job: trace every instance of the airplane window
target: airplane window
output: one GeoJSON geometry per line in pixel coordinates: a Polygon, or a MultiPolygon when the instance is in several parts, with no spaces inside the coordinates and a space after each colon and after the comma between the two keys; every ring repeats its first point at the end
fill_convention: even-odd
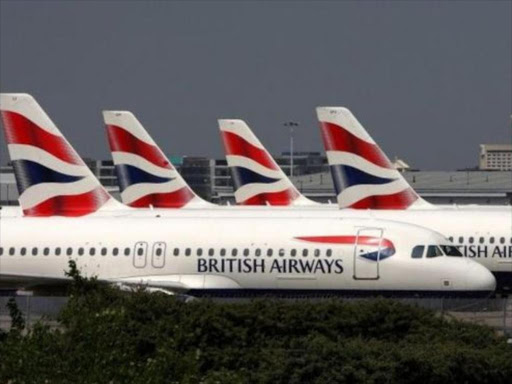
{"type": "Polygon", "coordinates": [[[222,248],[220,251],[220,256],[222,256],[222,257],[226,255],[226,249],[222,248]]]}
{"type": "Polygon", "coordinates": [[[308,249],[303,249],[302,254],[303,257],[307,257],[308,255],[308,249]]]}
{"type": "Polygon", "coordinates": [[[482,244],[484,243],[484,237],[480,237],[479,239],[479,243],[482,244]]]}
{"type": "Polygon", "coordinates": [[[413,248],[411,255],[412,258],[422,258],[424,252],[424,248],[426,248],[422,245],[418,245],[413,248]]]}
{"type": "Polygon", "coordinates": [[[214,254],[214,249],[212,248],[210,248],[208,252],[209,256],[213,256],[214,254]]]}
{"type": "Polygon", "coordinates": [[[297,252],[297,250],[296,249],[292,249],[290,253],[291,256],[294,257],[296,256],[297,252]]]}
{"type": "Polygon", "coordinates": [[[320,255],[320,251],[319,249],[315,249],[314,251],[314,255],[315,257],[319,257],[320,255]]]}
{"type": "Polygon", "coordinates": [[[158,247],[155,252],[156,256],[158,257],[162,255],[162,249],[159,247],[158,247]]]}
{"type": "Polygon", "coordinates": [[[174,248],[173,255],[175,256],[179,256],[179,248],[174,248]]]}
{"type": "Polygon", "coordinates": [[[3,255],[3,251],[4,251],[2,246],[1,248],[0,246],[0,256],[3,255]]]}
{"type": "Polygon", "coordinates": [[[185,251],[185,256],[190,256],[191,254],[191,250],[190,248],[186,248],[185,251]]]}
{"type": "Polygon", "coordinates": [[[270,249],[270,247],[267,251],[267,256],[270,257],[273,255],[273,249],[270,249]]]}
{"type": "Polygon", "coordinates": [[[258,248],[257,250],[256,248],[255,255],[256,256],[258,257],[261,256],[261,249],[258,248]]]}
{"type": "Polygon", "coordinates": [[[12,255],[10,256],[14,255],[15,251],[15,248],[13,247],[12,246],[9,250],[9,255],[12,255]]]}
{"type": "Polygon", "coordinates": [[[443,251],[446,256],[461,257],[463,256],[459,249],[457,247],[449,245],[442,245],[441,247],[443,251]]]}
{"type": "Polygon", "coordinates": [[[130,248],[126,247],[124,251],[124,255],[127,256],[131,255],[130,254],[130,248]]]}
{"type": "Polygon", "coordinates": [[[278,253],[280,257],[283,257],[285,254],[285,250],[281,248],[278,253]]]}
{"type": "Polygon", "coordinates": [[[114,247],[112,251],[113,256],[117,256],[119,253],[119,249],[116,247],[114,247]]]}
{"type": "Polygon", "coordinates": [[[90,256],[94,256],[95,254],[95,248],[90,248],[89,252],[90,256]]]}
{"type": "Polygon", "coordinates": [[[239,251],[235,248],[233,248],[232,251],[232,256],[236,257],[238,252],[239,251]]]}
{"type": "Polygon", "coordinates": [[[245,256],[249,256],[249,249],[245,248],[243,252],[244,257],[245,256]]]}
{"type": "Polygon", "coordinates": [[[84,254],[84,249],[83,248],[79,248],[78,251],[78,255],[81,256],[84,254]]]}
{"type": "Polygon", "coordinates": [[[34,247],[32,250],[32,255],[35,256],[38,254],[38,248],[34,247]]]}
{"type": "Polygon", "coordinates": [[[494,237],[490,237],[490,243],[493,244],[494,244],[495,238],[494,237]]]}
{"type": "Polygon", "coordinates": [[[429,247],[428,245],[426,256],[428,258],[432,258],[440,256],[444,255],[443,254],[440,249],[436,246],[434,245],[430,245],[429,247]]]}
{"type": "Polygon", "coordinates": [[[22,247],[20,251],[20,254],[23,256],[27,255],[26,254],[26,248],[24,247],[22,247]]]}
{"type": "Polygon", "coordinates": [[[512,244],[512,236],[510,239],[510,243],[512,244]]]}
{"type": "Polygon", "coordinates": [[[137,256],[143,256],[144,252],[144,249],[141,247],[137,249],[137,256]]]}
{"type": "Polygon", "coordinates": [[[46,246],[43,250],[43,252],[44,256],[48,256],[49,254],[49,248],[47,247],[46,246]]]}
{"type": "Polygon", "coordinates": [[[474,238],[473,237],[469,237],[469,242],[471,245],[474,241],[474,238]]]}
{"type": "Polygon", "coordinates": [[[332,255],[332,249],[328,249],[326,252],[326,256],[328,257],[331,257],[332,255]]]}
{"type": "Polygon", "coordinates": [[[105,247],[104,246],[101,250],[101,254],[102,256],[106,256],[107,252],[107,248],[105,247]]]}
{"type": "Polygon", "coordinates": [[[452,243],[454,239],[451,235],[448,239],[449,239],[452,243]]]}
{"type": "Polygon", "coordinates": [[[55,250],[55,254],[56,256],[60,256],[61,252],[61,248],[60,247],[56,247],[55,250]]]}
{"type": "Polygon", "coordinates": [[[500,238],[500,243],[503,244],[505,243],[505,238],[503,237],[500,238]]]}
{"type": "Polygon", "coordinates": [[[72,254],[72,248],[70,247],[68,247],[66,251],[67,256],[71,256],[72,254]]]}
{"type": "Polygon", "coordinates": [[[198,257],[202,256],[203,252],[202,248],[198,248],[196,252],[197,256],[200,256],[198,257]]]}
{"type": "Polygon", "coordinates": [[[459,237],[459,242],[461,245],[464,241],[464,238],[463,237],[459,237]]]}

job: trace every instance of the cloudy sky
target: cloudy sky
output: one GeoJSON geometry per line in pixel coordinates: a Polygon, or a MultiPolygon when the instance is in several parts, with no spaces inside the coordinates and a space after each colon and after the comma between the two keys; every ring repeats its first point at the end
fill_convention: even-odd
{"type": "MultiPolygon", "coordinates": [[[[101,109],[128,109],[135,113],[167,154],[174,155],[201,155],[219,157],[223,155],[216,118],[241,118],[246,120],[273,153],[288,149],[288,134],[281,124],[290,119],[301,123],[295,138],[298,150],[323,150],[313,107],[320,105],[344,105],[352,110],[390,157],[399,156],[418,169],[447,170],[477,165],[479,143],[511,142],[512,82],[512,3],[508,1],[406,2],[230,2],[94,2],[0,1],[0,91],[5,92],[28,92],[34,95],[82,156],[109,159],[101,116],[101,109]]],[[[2,136],[0,143],[4,163],[6,147],[2,136]]]]}

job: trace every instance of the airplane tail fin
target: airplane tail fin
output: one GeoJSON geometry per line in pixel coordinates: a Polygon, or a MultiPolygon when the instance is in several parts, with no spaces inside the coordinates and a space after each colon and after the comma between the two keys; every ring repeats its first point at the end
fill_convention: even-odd
{"type": "Polygon", "coordinates": [[[104,111],[103,115],[106,127],[109,145],[119,181],[122,202],[134,208],[152,207],[159,208],[176,208],[200,206],[207,206],[212,205],[201,199],[188,185],[134,115],[127,111],[104,111]]]}
{"type": "Polygon", "coordinates": [[[431,204],[422,199],[407,182],[401,173],[397,171],[386,155],[370,136],[364,128],[348,109],[340,107],[318,107],[316,111],[326,152],[334,183],[340,208],[369,209],[392,209],[399,210],[413,207],[430,207],[431,204]]]}
{"type": "Polygon", "coordinates": [[[218,121],[222,140],[224,145],[228,166],[231,172],[235,190],[235,198],[237,203],[243,205],[275,205],[279,206],[314,205],[318,204],[302,195],[280,168],[272,157],[243,120],[222,119],[218,121]]]}
{"type": "Polygon", "coordinates": [[[0,94],[0,109],[9,153],[13,166],[19,193],[19,201],[25,216],[82,216],[91,214],[105,207],[117,207],[121,205],[112,198],[44,111],[32,96],[27,94],[0,94]]]}

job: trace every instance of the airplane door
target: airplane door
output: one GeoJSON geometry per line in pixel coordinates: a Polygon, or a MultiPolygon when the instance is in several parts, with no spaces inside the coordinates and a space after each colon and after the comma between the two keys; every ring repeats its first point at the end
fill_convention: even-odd
{"type": "Polygon", "coordinates": [[[153,245],[152,252],[152,266],[155,268],[163,268],[165,265],[165,258],[166,244],[163,242],[157,242],[153,245]]]}
{"type": "Polygon", "coordinates": [[[145,268],[147,263],[147,256],[148,244],[145,242],[137,242],[134,247],[133,260],[133,264],[135,268],[145,268]]]}
{"type": "Polygon", "coordinates": [[[368,280],[377,279],[379,278],[379,266],[383,230],[379,228],[363,228],[358,230],[354,250],[354,279],[368,280]]]}

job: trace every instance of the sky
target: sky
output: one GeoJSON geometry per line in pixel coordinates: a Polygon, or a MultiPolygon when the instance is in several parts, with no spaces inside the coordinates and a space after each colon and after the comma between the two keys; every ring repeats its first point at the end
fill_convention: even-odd
{"type": "MultiPolygon", "coordinates": [[[[346,106],[352,111],[390,158],[398,156],[415,168],[426,170],[453,170],[477,165],[480,143],[510,143],[512,139],[512,1],[463,1],[441,2],[422,1],[258,2],[227,2],[17,1],[1,0],[0,5],[0,92],[31,92],[82,157],[110,159],[101,114],[102,109],[131,110],[168,155],[223,157],[216,119],[240,118],[246,121],[273,154],[288,150],[289,132],[282,124],[287,121],[300,122],[295,134],[295,150],[323,151],[315,110],[316,105],[346,106]]],[[[7,161],[5,139],[0,136],[1,162],[7,161]]]]}

